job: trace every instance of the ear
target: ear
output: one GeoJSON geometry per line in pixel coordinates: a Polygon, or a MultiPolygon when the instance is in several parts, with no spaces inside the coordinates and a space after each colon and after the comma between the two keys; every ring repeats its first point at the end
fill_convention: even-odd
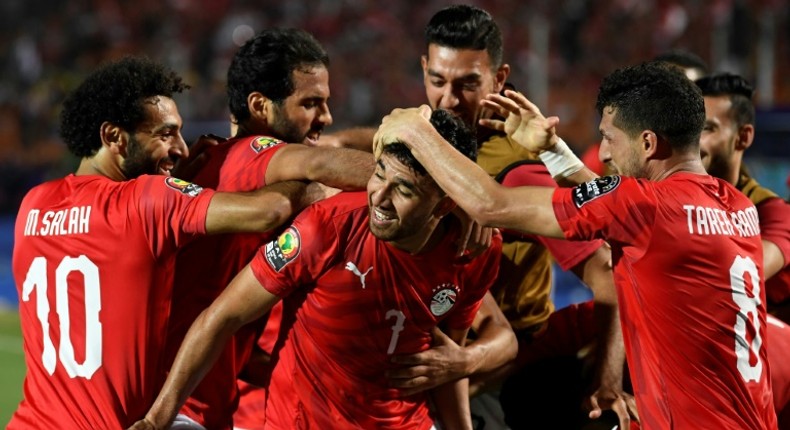
{"type": "Polygon", "coordinates": [[[421,65],[424,77],[427,77],[428,71],[428,59],[427,54],[421,56],[421,65]]]}
{"type": "Polygon", "coordinates": [[[500,93],[503,89],[508,77],[510,72],[510,65],[505,63],[500,66],[497,70],[494,77],[495,78],[494,87],[494,93],[500,93]]]}
{"type": "Polygon", "coordinates": [[[433,214],[435,218],[440,219],[447,215],[453,210],[454,210],[457,205],[449,196],[444,196],[437,204],[434,210],[433,214]]]}
{"type": "Polygon", "coordinates": [[[744,124],[737,130],[738,136],[738,140],[735,144],[735,149],[743,151],[750,147],[752,145],[754,137],[754,126],[751,124],[744,124]]]}
{"type": "Polygon", "coordinates": [[[658,137],[653,131],[649,130],[643,130],[640,135],[642,153],[644,154],[644,160],[648,160],[656,158],[660,158],[660,149],[658,143],[658,137]]]}
{"type": "Polygon", "coordinates": [[[268,124],[267,119],[270,114],[269,110],[272,101],[259,92],[255,91],[249,94],[247,98],[248,109],[250,113],[250,117],[256,121],[264,124],[268,124]]]}
{"type": "Polygon", "coordinates": [[[126,157],[126,150],[129,134],[119,126],[106,121],[100,125],[100,137],[102,142],[102,146],[114,154],[119,154],[126,157]]]}

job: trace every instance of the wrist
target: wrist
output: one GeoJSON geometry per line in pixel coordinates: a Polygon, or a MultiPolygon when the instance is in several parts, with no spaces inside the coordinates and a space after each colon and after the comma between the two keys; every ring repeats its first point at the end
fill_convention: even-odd
{"type": "Polygon", "coordinates": [[[555,136],[552,139],[554,145],[547,148],[538,154],[539,157],[554,178],[566,178],[581,170],[585,167],[583,163],[573,152],[563,140],[555,136]]]}

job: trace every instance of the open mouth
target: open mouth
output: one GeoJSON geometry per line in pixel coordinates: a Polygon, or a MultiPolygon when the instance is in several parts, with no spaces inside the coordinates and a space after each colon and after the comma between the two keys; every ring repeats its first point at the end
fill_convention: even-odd
{"type": "Polygon", "coordinates": [[[175,166],[175,162],[168,158],[160,160],[157,166],[157,170],[159,174],[167,176],[171,176],[171,171],[175,166]]]}
{"type": "Polygon", "coordinates": [[[375,224],[381,225],[388,224],[394,222],[397,218],[394,214],[386,211],[382,211],[374,207],[371,212],[371,217],[375,224]]]}
{"type": "Polygon", "coordinates": [[[321,133],[322,132],[319,131],[315,132],[311,132],[306,135],[304,141],[305,144],[311,146],[317,146],[320,138],[321,133]]]}

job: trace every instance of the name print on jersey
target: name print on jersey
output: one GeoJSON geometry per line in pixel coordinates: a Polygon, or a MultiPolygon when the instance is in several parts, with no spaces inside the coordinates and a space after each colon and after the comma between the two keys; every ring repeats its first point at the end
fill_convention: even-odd
{"type": "Polygon", "coordinates": [[[713,208],[690,205],[684,205],[683,208],[687,213],[688,230],[690,234],[705,235],[727,235],[732,236],[736,234],[741,237],[752,237],[760,234],[759,220],[757,211],[755,207],[749,207],[745,209],[731,212],[727,212],[717,208],[713,208]]]}
{"type": "Polygon", "coordinates": [[[89,234],[91,206],[78,206],[76,207],[68,208],[55,211],[45,211],[42,217],[39,209],[32,209],[28,212],[24,232],[24,236],[48,236],[78,234],[89,234]]]}

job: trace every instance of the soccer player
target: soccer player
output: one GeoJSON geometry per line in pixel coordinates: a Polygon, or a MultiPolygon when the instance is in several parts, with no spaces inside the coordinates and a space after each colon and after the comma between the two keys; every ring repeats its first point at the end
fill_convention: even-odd
{"type": "MultiPolygon", "coordinates": [[[[752,99],[753,87],[742,77],[727,73],[719,73],[699,79],[695,83],[701,89],[704,99],[706,118],[700,141],[702,162],[708,174],[729,182],[748,197],[757,208],[763,248],[765,287],[767,310],[786,322],[790,320],[790,224],[790,205],[770,190],[763,187],[748,174],[743,163],[744,152],[753,144],[755,115],[752,99]]],[[[787,404],[790,391],[790,365],[785,357],[788,350],[780,346],[790,342],[785,339],[790,332],[784,324],[769,324],[767,328],[770,341],[768,349],[775,403],[780,421],[780,427],[790,428],[790,411],[782,417],[782,412],[787,404]]]]}
{"type": "MultiPolygon", "coordinates": [[[[604,238],[611,244],[626,350],[642,427],[649,429],[680,428],[776,429],[765,343],[766,319],[762,247],[756,209],[749,199],[725,181],[706,174],[699,155],[699,138],[705,119],[704,103],[698,88],[680,72],[655,62],[613,71],[602,83],[596,105],[601,117],[602,148],[618,175],[593,179],[574,188],[501,187],[472,163],[456,156],[426,123],[428,107],[394,112],[382,122],[377,137],[377,146],[385,145],[398,135],[452,199],[482,224],[571,239],[604,238]]],[[[594,176],[553,133],[558,118],[543,118],[535,106],[517,92],[507,91],[506,96],[489,95],[485,104],[507,119],[481,122],[507,132],[511,138],[533,150],[542,150],[551,175],[575,182],[594,176]]]]}
{"type": "MultiPolygon", "coordinates": [[[[491,291],[495,299],[517,333],[519,353],[515,362],[503,363],[495,352],[488,354],[495,359],[479,360],[480,350],[489,351],[493,345],[484,336],[462,350],[440,355],[438,350],[400,359],[411,367],[393,373],[397,384],[407,387],[425,387],[451,379],[471,375],[471,381],[479,386],[494,385],[506,379],[501,398],[507,423],[515,428],[528,426],[535,421],[535,413],[551,411],[557,418],[556,426],[569,427],[587,419],[581,408],[583,400],[606,404],[622,395],[623,352],[609,252],[600,240],[575,242],[505,231],[503,235],[503,257],[499,275],[491,291]],[[531,371],[524,366],[541,362],[556,367],[551,371],[561,374],[570,373],[564,358],[577,365],[581,353],[597,340],[594,356],[585,359],[593,363],[594,375],[585,381],[579,371],[572,387],[562,387],[563,402],[555,396],[541,396],[545,401],[524,405],[520,378],[529,379],[531,371]],[[550,299],[552,260],[578,275],[594,292],[594,303],[570,306],[556,312],[550,299]],[[528,376],[510,378],[513,374],[523,372],[528,376]],[[517,394],[508,397],[511,387],[517,394]],[[477,367],[466,363],[481,363],[477,367]]],[[[499,27],[487,12],[474,6],[454,5],[438,11],[430,20],[425,29],[426,52],[421,59],[426,95],[431,107],[447,109],[474,128],[479,120],[495,114],[479,104],[485,96],[503,91],[511,68],[504,60],[503,41],[499,27]]],[[[555,183],[535,154],[522,147],[503,133],[477,126],[477,135],[480,146],[477,163],[491,176],[508,186],[536,185],[557,187],[555,183]]]]}
{"type": "MultiPolygon", "coordinates": [[[[255,35],[236,52],[229,68],[227,84],[230,110],[237,126],[235,136],[226,142],[207,150],[203,155],[206,164],[199,170],[193,180],[197,184],[222,191],[250,191],[265,185],[288,180],[319,181],[329,186],[349,190],[363,190],[374,169],[374,161],[371,153],[349,149],[311,147],[332,120],[327,102],[330,96],[328,67],[329,58],[322,46],[307,32],[296,29],[267,29],[255,35]]],[[[270,235],[243,234],[206,237],[191,243],[179,252],[176,268],[173,308],[167,344],[166,365],[170,366],[187,331],[194,320],[220,293],[251,259],[258,247],[270,240],[270,235]]],[[[181,414],[209,429],[230,428],[238,397],[236,379],[254,352],[253,346],[266,321],[258,321],[244,327],[227,345],[218,361],[185,404],[181,414]]]]}
{"type": "MultiPolygon", "coordinates": [[[[405,397],[389,386],[385,375],[393,355],[428,349],[432,331],[439,323],[453,341],[462,344],[475,313],[497,270],[501,242],[496,235],[494,244],[476,259],[456,258],[455,240],[460,232],[455,218],[445,216],[454,206],[403,146],[393,145],[380,159],[365,193],[344,193],[302,212],[285,232],[264,247],[190,329],[159,399],[136,428],[164,428],[217,354],[218,349],[241,325],[265,313],[282,298],[285,315],[291,315],[287,337],[280,336],[275,354],[277,360],[268,389],[265,417],[267,428],[433,428],[426,393],[405,397]]],[[[436,388],[432,400],[444,428],[471,428],[465,379],[436,388]]],[[[435,111],[429,125],[452,144],[462,156],[474,158],[476,147],[474,138],[461,122],[444,111],[435,111]]]]}
{"type": "Polygon", "coordinates": [[[189,152],[181,136],[182,122],[172,95],[188,88],[176,74],[147,59],[130,57],[104,66],[89,76],[64,102],[60,132],[70,151],[82,160],[75,174],[37,186],[27,194],[18,212],[12,265],[20,301],[19,307],[27,370],[23,399],[7,428],[120,428],[130,425],[148,409],[165,378],[160,362],[172,290],[172,274],[177,248],[202,234],[247,231],[269,231],[319,196],[297,181],[246,194],[217,193],[169,176],[176,160],[189,152]]]}

